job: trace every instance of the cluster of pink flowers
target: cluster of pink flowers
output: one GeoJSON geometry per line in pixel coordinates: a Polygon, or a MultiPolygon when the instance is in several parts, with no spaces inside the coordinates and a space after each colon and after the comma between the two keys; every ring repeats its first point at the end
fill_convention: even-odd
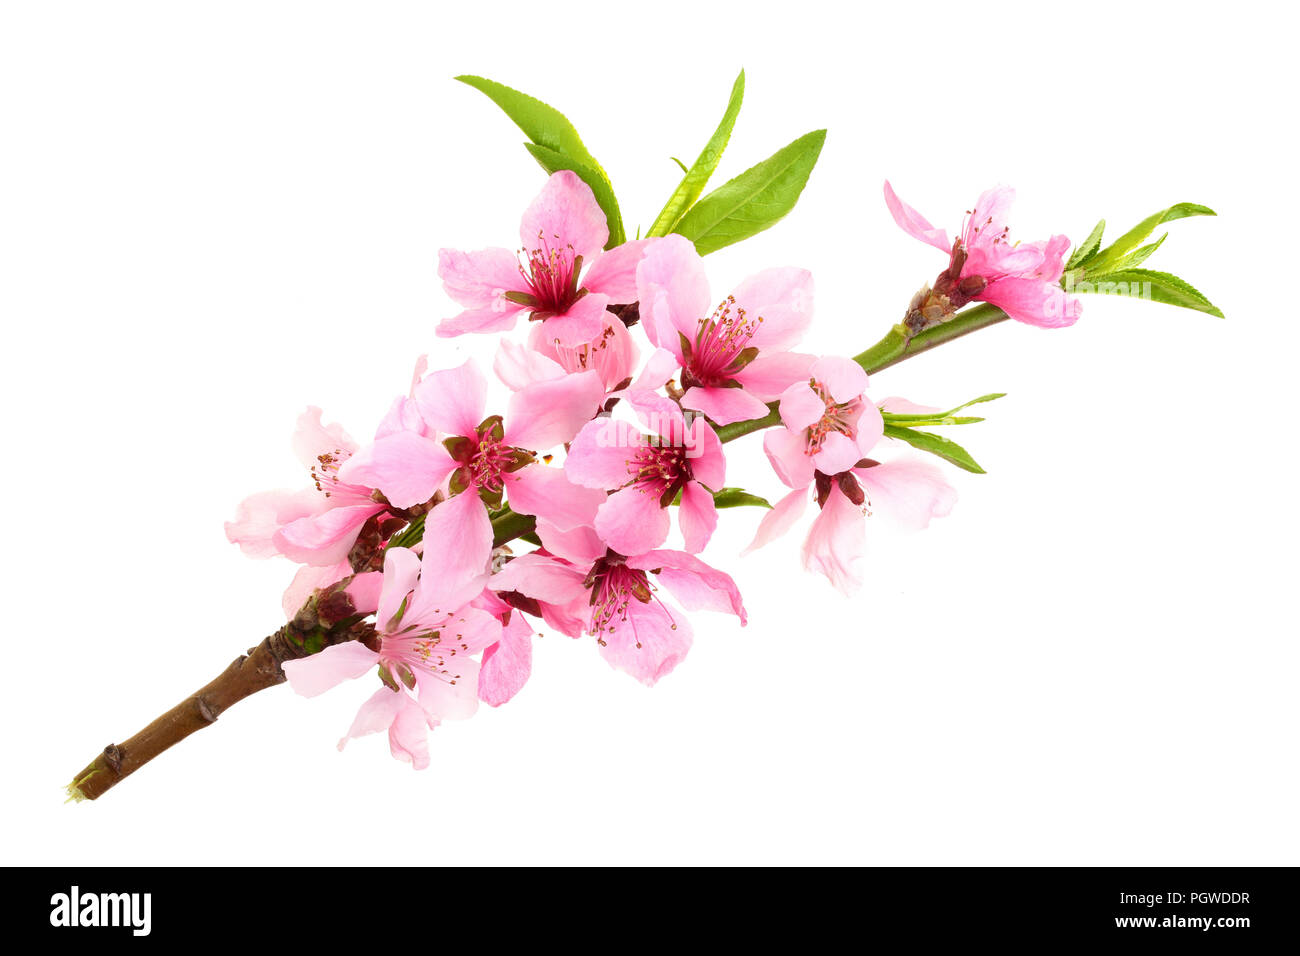
{"type": "MultiPolygon", "coordinates": [[[[728,479],[721,427],[766,417],[774,402],[781,422],[763,435],[763,448],[787,494],[758,520],[750,550],[789,532],[813,501],[818,506],[803,543],[803,563],[846,594],[863,585],[868,516],[882,514],[915,528],[951,511],[956,495],[936,466],[885,437],[882,412],[915,410],[900,400],[873,401],[866,373],[851,359],[795,351],[812,318],[813,278],[801,268],[768,268],[716,299],[693,244],[680,236],[631,241],[607,250],[607,222],[590,188],[571,172],[557,172],[522,217],[520,250],[441,251],[438,268],[446,291],[464,310],[440,323],[438,336],[509,332],[525,317],[530,332],[500,343],[493,369],[505,402],[475,362],[430,372],[420,365],[409,393],[397,399],[369,443],[359,444],[311,408],[300,420],[293,444],[311,478],[307,490],[267,492],[247,498],[225,530],[251,556],[283,555],[301,566],[284,600],[290,616],[319,588],[347,577],[359,611],[374,614],[375,639],[338,644],[284,666],[293,689],[308,696],[374,672],[380,680],[344,739],[387,730],[393,755],[422,768],[429,763],[427,732],[441,721],[471,716],[481,700],[495,706],[510,700],[529,678],[536,626],[591,639],[610,665],[652,685],[685,658],[694,637],[689,615],[702,610],[729,613],[745,623],[746,611],[734,578],[701,559],[719,521],[714,497],[728,479]],[[495,542],[494,521],[512,515],[532,516],[531,549],[518,537],[504,547],[495,542]]],[[[1005,243],[1006,191],[985,193],[955,244],[886,189],[890,209],[906,231],[963,259],[968,290],[1025,321],[1060,325],[1077,317],[1076,304],[1058,298],[1062,239],[1016,246],[1005,243]]]]}

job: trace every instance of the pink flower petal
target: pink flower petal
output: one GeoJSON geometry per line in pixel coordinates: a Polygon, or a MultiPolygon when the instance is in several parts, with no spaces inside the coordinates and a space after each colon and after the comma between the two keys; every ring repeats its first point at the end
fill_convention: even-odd
{"type": "Polygon", "coordinates": [[[791,488],[804,489],[813,481],[815,468],[812,459],[807,453],[807,441],[803,432],[793,432],[785,428],[768,429],[764,436],[763,445],[766,455],[781,481],[791,488]]]}
{"type": "Polygon", "coordinates": [[[684,538],[685,547],[688,552],[697,553],[704,550],[716,527],[718,519],[717,511],[712,494],[696,481],[690,481],[684,485],[678,515],[678,522],[684,538]]]}
{"type": "Polygon", "coordinates": [[[427,732],[437,726],[437,721],[427,716],[421,707],[404,694],[399,694],[400,700],[388,729],[390,751],[395,758],[404,762],[410,762],[415,770],[425,770],[430,763],[427,732]]]}
{"type": "Polygon", "coordinates": [[[442,319],[436,328],[436,335],[443,338],[452,338],[463,334],[476,333],[483,334],[507,331],[514,327],[520,313],[524,307],[503,299],[500,306],[463,311],[454,316],[442,319]]]}
{"type": "Polygon", "coordinates": [[[594,528],[613,550],[625,555],[636,555],[656,548],[663,543],[669,532],[670,520],[667,510],[661,506],[657,498],[636,487],[629,487],[613,493],[598,510],[594,528]]]}
{"type": "Polygon", "coordinates": [[[863,457],[856,442],[841,432],[831,432],[823,437],[820,450],[811,457],[815,468],[827,475],[835,475],[849,470],[863,457]]]}
{"type": "Polygon", "coordinates": [[[690,241],[678,235],[668,235],[649,248],[637,268],[637,295],[640,305],[641,323],[652,344],[671,350],[680,361],[679,331],[693,341],[699,320],[708,316],[712,310],[708,284],[701,258],[690,241]]]}
{"type": "Polygon", "coordinates": [[[584,569],[582,573],[606,553],[608,547],[592,527],[580,527],[567,531],[561,531],[544,519],[537,519],[537,533],[547,551],[584,569]]]}
{"type": "MultiPolygon", "coordinates": [[[[536,350],[504,339],[499,345],[493,367],[495,374],[511,391],[517,391],[535,382],[561,378],[567,371],[557,362],[536,350]]],[[[542,324],[534,324],[534,332],[542,331],[542,324]]]]}
{"type": "Polygon", "coordinates": [[[762,547],[787,533],[804,513],[809,499],[808,488],[802,487],[790,492],[765,513],[753,538],[742,554],[747,554],[762,547]]]}
{"type": "Polygon", "coordinates": [[[1059,283],[1064,271],[1066,260],[1066,255],[1072,244],[1067,236],[1058,234],[1053,236],[1047,241],[1044,253],[1044,262],[1037,272],[1034,277],[1039,278],[1053,284],[1059,283]]]}
{"type": "Polygon", "coordinates": [[[695,386],[686,390],[681,402],[683,407],[703,413],[719,426],[761,418],[767,415],[769,411],[765,404],[742,388],[710,387],[695,386]]]}
{"type": "MultiPolygon", "coordinates": [[[[1014,201],[1015,191],[1011,187],[1000,185],[984,191],[979,198],[963,229],[963,241],[971,257],[976,259],[993,251],[995,240],[999,239],[1005,231],[1010,208],[1014,201]]],[[[963,275],[969,274],[963,268],[963,275]]]]}
{"type": "Polygon", "coordinates": [[[815,362],[810,371],[811,378],[823,386],[837,404],[845,404],[859,397],[868,389],[868,377],[864,369],[853,360],[837,356],[824,356],[815,362]]]}
{"type": "Polygon", "coordinates": [[[687,428],[682,410],[676,403],[667,397],[648,390],[629,390],[623,398],[635,412],[638,418],[650,433],[659,437],[664,444],[683,444],[687,433],[687,428]]]}
{"type": "Polygon", "coordinates": [[[469,718],[477,712],[479,702],[478,693],[479,662],[471,658],[458,655],[447,663],[450,672],[445,679],[420,668],[413,668],[417,684],[417,697],[420,706],[426,715],[437,720],[456,720],[469,718]]]}
{"type": "Polygon", "coordinates": [[[544,518],[562,531],[593,524],[597,510],[606,498],[603,491],[574,484],[567,477],[561,468],[548,466],[538,463],[507,476],[507,497],[509,505],[515,512],[544,518]]]}
{"type": "Polygon", "coordinates": [[[422,436],[432,437],[430,430],[419,413],[418,406],[412,398],[403,396],[395,399],[388,412],[377,427],[374,437],[377,439],[401,432],[409,432],[422,436]]]}
{"type": "Polygon", "coordinates": [[[382,587],[376,608],[376,622],[380,630],[389,631],[393,619],[417,584],[421,568],[421,558],[409,549],[397,547],[386,549],[382,579],[382,587]]]}
{"type": "Polygon", "coordinates": [[[934,227],[913,208],[899,199],[887,180],[884,185],[885,201],[896,223],[908,234],[939,249],[946,254],[951,252],[952,246],[945,231],[934,227]]]}
{"type": "Polygon", "coordinates": [[[747,616],[739,590],[731,576],[707,564],[692,554],[674,550],[658,550],[630,558],[626,561],[629,567],[655,571],[654,577],[665,585],[686,610],[707,610],[733,614],[740,619],[742,625],[747,623],[747,616]]]}
{"type": "Polygon", "coordinates": [[[657,390],[673,377],[679,367],[679,361],[672,351],[658,347],[651,355],[635,381],[629,386],[628,391],[657,390]]]}
{"type": "Polygon", "coordinates": [[[378,489],[396,508],[406,508],[427,502],[458,466],[441,443],[411,431],[398,431],[381,438],[360,450],[339,469],[340,481],[378,489]]]}
{"type": "Polygon", "coordinates": [[[861,457],[865,457],[884,436],[884,422],[879,408],[867,401],[856,424],[857,431],[856,442],[861,457]]]}
{"type": "Polygon", "coordinates": [[[618,321],[606,311],[610,300],[603,294],[590,293],[581,297],[569,307],[565,313],[545,318],[543,325],[547,337],[562,347],[578,347],[596,339],[610,321],[618,321]]]}
{"type": "Polygon", "coordinates": [[[460,366],[430,373],[415,388],[415,399],[426,423],[445,436],[471,436],[485,417],[487,382],[474,361],[470,359],[460,366]]]}
{"type": "Polygon", "coordinates": [[[542,451],[571,441],[585,424],[591,420],[605,400],[605,389],[598,373],[593,371],[567,375],[553,380],[536,382],[514,393],[511,397],[505,422],[505,440],[509,444],[535,451],[542,451]]]}
{"type": "Polygon", "coordinates": [[[303,498],[296,493],[285,490],[274,490],[254,494],[243,500],[237,508],[234,519],[224,524],[225,534],[230,542],[239,546],[244,555],[256,558],[268,558],[280,554],[272,539],[282,524],[281,515],[290,515],[289,521],[316,512],[320,508],[301,508],[303,498]]]}
{"type": "Polygon", "coordinates": [[[492,309],[500,311],[513,307],[505,304],[504,295],[508,291],[524,292],[529,288],[521,273],[519,259],[515,254],[505,248],[489,248],[470,252],[447,249],[439,250],[438,274],[449,297],[465,308],[477,310],[492,309]]]}
{"type": "Polygon", "coordinates": [[[379,690],[362,704],[348,732],[338,743],[338,749],[342,751],[349,740],[389,729],[406,702],[418,707],[405,694],[393,691],[382,685],[379,690]]]}
{"type": "Polygon", "coordinates": [[[500,706],[514,697],[527,681],[531,673],[533,632],[523,612],[512,610],[499,642],[486,649],[483,653],[478,683],[478,695],[480,700],[494,707],[500,706]]]}
{"type": "Polygon", "coordinates": [[[862,564],[865,551],[865,521],[862,509],[851,502],[836,485],[832,485],[827,500],[814,521],[802,550],[804,564],[807,569],[821,573],[842,593],[850,595],[861,587],[863,580],[862,564]]]}
{"type": "Polygon", "coordinates": [[[801,432],[821,420],[826,412],[826,403],[807,382],[799,382],[790,386],[781,396],[779,402],[779,411],[782,422],[791,432],[801,432]]]}
{"type": "Polygon", "coordinates": [[[441,597],[440,605],[443,609],[459,606],[477,593],[473,586],[485,573],[492,548],[493,532],[485,505],[472,488],[436,505],[426,516],[421,579],[441,597]]]}
{"type": "Polygon", "coordinates": [[[944,478],[942,471],[935,465],[912,456],[907,456],[855,471],[867,494],[869,506],[873,515],[881,515],[905,528],[919,530],[928,526],[932,518],[947,516],[956,504],[957,492],[944,478]]]}
{"type": "MultiPolygon", "coordinates": [[[[345,589],[358,614],[376,614],[383,584],[383,572],[364,572],[355,575],[345,589]]],[[[341,564],[335,568],[346,568],[346,572],[340,574],[336,581],[352,572],[349,565],[341,564]]]]}
{"type": "Polygon", "coordinates": [[[1002,309],[1012,318],[1024,323],[1044,328],[1057,328],[1071,326],[1081,316],[1082,304],[1078,299],[1068,295],[1057,285],[1037,279],[1012,277],[995,280],[986,287],[980,298],[1002,309]]]}
{"type": "Polygon", "coordinates": [[[905,398],[893,396],[885,399],[879,403],[879,408],[885,411],[896,414],[929,414],[941,411],[938,406],[919,405],[905,398]]]}
{"type": "Polygon", "coordinates": [[[771,354],[761,354],[737,374],[736,378],[750,394],[764,402],[775,401],[792,384],[808,380],[815,357],[807,354],[779,351],[771,354]]]}
{"type": "Polygon", "coordinates": [[[625,484],[632,478],[629,463],[642,440],[640,432],[625,422],[611,418],[597,418],[583,426],[570,445],[564,465],[565,474],[571,482],[592,489],[615,489],[625,484]]]}
{"type": "Polygon", "coordinates": [[[813,300],[813,281],[811,273],[803,269],[785,267],[767,269],[746,279],[733,293],[737,308],[744,309],[748,320],[762,319],[749,343],[766,353],[789,349],[801,339],[812,320],[813,300]]]}
{"type": "Polygon", "coordinates": [[[312,405],[298,417],[292,441],[293,450],[301,463],[308,469],[319,467],[321,455],[331,455],[337,458],[345,457],[357,449],[357,443],[337,424],[323,425],[321,421],[322,410],[312,405]]]}
{"type": "Polygon", "coordinates": [[[710,489],[719,490],[725,485],[726,475],[726,460],[721,441],[715,431],[702,418],[696,417],[691,421],[686,436],[687,457],[695,479],[710,489]]]}
{"type": "Polygon", "coordinates": [[[605,216],[590,187],[571,171],[563,170],[552,174],[540,193],[524,213],[520,232],[522,247],[527,250],[539,249],[543,240],[552,249],[563,249],[571,245],[575,254],[585,257],[596,255],[605,245],[609,237],[605,216]]]}
{"type": "Polygon", "coordinates": [[[358,678],[374,668],[379,658],[376,653],[357,641],[348,641],[325,648],[319,652],[296,660],[286,661],[281,665],[289,684],[296,693],[306,697],[313,697],[331,689],[346,680],[358,678]]]}
{"type": "Polygon", "coordinates": [[[587,596],[584,585],[585,571],[579,569],[548,556],[530,552],[512,559],[490,579],[490,587],[497,592],[515,591],[537,600],[557,605],[564,605],[587,596]]]}
{"type": "Polygon", "coordinates": [[[301,518],[286,525],[274,535],[272,540],[280,552],[295,562],[319,566],[334,565],[347,558],[363,525],[372,516],[384,510],[385,505],[373,503],[333,508],[318,515],[301,518]]]}
{"type": "Polygon", "coordinates": [[[647,248],[661,240],[650,238],[629,241],[597,256],[582,280],[582,286],[591,292],[605,294],[611,302],[621,304],[637,301],[637,289],[636,280],[637,268],[647,248]]]}
{"type": "Polygon", "coordinates": [[[601,655],[612,666],[629,674],[650,687],[668,673],[685,657],[692,643],[692,631],[689,622],[683,613],[672,614],[661,602],[653,600],[646,604],[631,599],[624,617],[616,617],[609,629],[602,633],[601,655]]]}

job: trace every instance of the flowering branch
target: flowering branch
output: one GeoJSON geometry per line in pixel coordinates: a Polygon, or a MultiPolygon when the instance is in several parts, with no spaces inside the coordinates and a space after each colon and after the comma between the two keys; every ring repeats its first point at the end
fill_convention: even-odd
{"type": "Polygon", "coordinates": [[[953,240],[885,187],[885,204],[902,230],[944,253],[945,268],[913,296],[900,323],[855,358],[795,351],[812,319],[813,276],[800,267],[768,268],[752,275],[714,306],[701,256],[770,228],[795,206],[821,153],[826,131],[808,132],[705,196],[703,192],[730,138],[745,89],[739,77],[721,123],[644,238],[627,240],[612,183],[565,116],[542,102],[481,77],[459,77],[500,106],[528,137],[527,151],[551,176],[521,219],[521,249],[440,250],[438,270],[446,293],[463,308],[437,325],[439,337],[506,333],[524,321],[527,342],[502,340],[492,369],[511,394],[504,413],[491,413],[487,379],[474,362],[430,371],[421,358],[408,394],[397,398],[368,443],[358,443],[312,408],[300,418],[293,444],[312,480],[303,492],[267,491],[245,499],[225,531],[251,557],[283,556],[301,565],[284,597],[290,621],[204,687],[121,744],[110,745],[68,785],[71,798],[92,800],[248,695],[286,681],[307,697],[371,673],[379,682],[343,740],[386,730],[393,755],[420,768],[429,766],[428,729],[512,699],[530,675],[535,620],[571,637],[589,634],[610,665],[652,685],[682,661],[694,640],[686,608],[748,616],[734,579],[701,559],[724,507],[761,507],[750,550],[780,538],[814,502],[817,510],[802,548],[803,565],[847,594],[864,585],[865,520],[879,513],[916,529],[951,511],[956,497],[933,458],[972,472],[984,471],[962,446],[926,429],[982,422],[967,409],[1004,397],[994,391],[945,410],[894,398],[877,404],[868,397],[868,376],[1007,318],[1044,328],[1067,328],[1081,316],[1080,292],[1126,293],[1221,316],[1208,299],[1178,277],[1138,268],[1164,241],[1145,242],[1159,224],[1213,212],[1189,202],[1165,208],[1102,249],[1103,222],[1071,253],[1067,237],[1013,243],[1005,222],[1012,191],[1000,186],[981,195],[953,240]],[[728,482],[725,443],[762,430],[765,456],[788,492],[775,505],[728,482]],[[681,549],[665,546],[676,525],[681,549]],[[653,350],[643,362],[638,339],[653,350]]]}

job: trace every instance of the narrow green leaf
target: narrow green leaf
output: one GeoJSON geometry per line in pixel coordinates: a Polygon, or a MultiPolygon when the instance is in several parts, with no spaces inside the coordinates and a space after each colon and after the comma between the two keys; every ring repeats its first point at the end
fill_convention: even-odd
{"type": "Polygon", "coordinates": [[[664,236],[671,233],[694,202],[698,199],[719,162],[729,140],[742,104],[744,91],[744,71],[742,70],[735,81],[724,115],[713,135],[690,169],[683,167],[684,177],[647,233],[648,237],[664,236]]]}
{"type": "Polygon", "coordinates": [[[1105,220],[1101,219],[1089,235],[1080,246],[1076,248],[1068,260],[1066,269],[1072,269],[1086,261],[1099,247],[1105,226],[1105,220]]]}
{"type": "Polygon", "coordinates": [[[669,157],[685,174],[689,172],[688,168],[683,161],[676,157],[669,157]]]}
{"type": "Polygon", "coordinates": [[[609,234],[606,249],[622,244],[626,238],[620,210],[611,186],[605,178],[596,171],[556,151],[534,143],[524,143],[525,147],[544,170],[549,174],[561,170],[571,170],[591,187],[597,201],[606,217],[609,234]]]}
{"type": "MultiPolygon", "coordinates": [[[[882,416],[886,422],[891,422],[903,424],[916,423],[932,423],[942,420],[951,419],[955,413],[971,406],[996,400],[1006,396],[1006,393],[991,393],[979,397],[949,410],[941,412],[923,413],[908,413],[904,414],[882,411],[882,416]]],[[[970,421],[980,421],[984,419],[956,419],[949,423],[966,423],[970,421]]]]}
{"type": "Polygon", "coordinates": [[[756,506],[771,509],[772,505],[764,498],[747,492],[739,488],[725,487],[714,493],[714,500],[716,508],[729,508],[745,506],[756,506]]]}
{"type": "Polygon", "coordinates": [[[768,158],[707,195],[686,213],[674,230],[694,242],[699,253],[703,255],[750,237],[772,226],[794,207],[816,163],[825,140],[826,130],[817,130],[797,139],[768,158]]]}
{"type": "Polygon", "coordinates": [[[1172,274],[1142,269],[1129,269],[1122,271],[1112,272],[1099,279],[1077,283],[1070,291],[1080,293],[1117,294],[1146,299],[1204,312],[1223,319],[1223,313],[1202,294],[1188,283],[1172,274]]]}
{"type": "Polygon", "coordinates": [[[1215,216],[1215,212],[1207,207],[1192,203],[1179,203],[1160,211],[1145,219],[1089,261],[1085,271],[1088,276],[1100,276],[1115,269],[1123,258],[1136,249],[1161,224],[1183,218],[1206,215],[1215,216]]]}
{"type": "Polygon", "coordinates": [[[1122,271],[1137,267],[1153,254],[1163,243],[1169,234],[1164,233],[1157,241],[1141,247],[1124,257],[1113,267],[1113,271],[1122,271]]]}
{"type": "Polygon", "coordinates": [[[886,424],[884,428],[885,436],[902,440],[923,451],[931,453],[967,471],[981,474],[986,473],[965,449],[951,440],[935,434],[895,425],[886,424]]]}
{"type": "Polygon", "coordinates": [[[501,108],[532,142],[527,146],[544,169],[552,173],[560,169],[571,169],[593,189],[609,223],[610,240],[605,248],[621,244],[625,239],[617,202],[607,174],[585,146],[573,125],[562,113],[542,101],[486,78],[470,75],[460,75],[456,79],[482,92],[501,108]]]}

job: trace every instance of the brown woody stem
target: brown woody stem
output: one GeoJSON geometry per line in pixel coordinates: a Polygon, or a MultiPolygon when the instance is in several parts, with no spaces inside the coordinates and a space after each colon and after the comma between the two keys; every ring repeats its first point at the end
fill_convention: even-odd
{"type": "Polygon", "coordinates": [[[67,786],[70,800],[95,799],[179,741],[215,722],[220,714],[244,698],[286,680],[281,664],[315,653],[326,646],[350,640],[367,640],[374,633],[372,625],[357,621],[354,616],[346,620],[330,616],[350,609],[350,602],[344,599],[347,580],[312,597],[293,620],[231,663],[218,677],[149,724],[143,730],[119,744],[110,744],[67,786]]]}

